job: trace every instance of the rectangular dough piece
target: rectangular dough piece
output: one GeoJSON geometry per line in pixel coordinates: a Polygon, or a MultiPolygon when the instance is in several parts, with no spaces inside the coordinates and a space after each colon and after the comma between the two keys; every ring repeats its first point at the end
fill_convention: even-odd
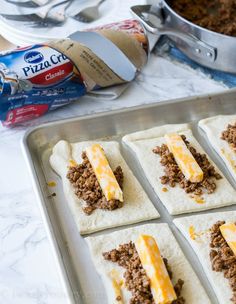
{"type": "Polygon", "coordinates": [[[124,193],[124,205],[122,208],[111,211],[97,209],[90,215],[86,215],[82,209],[84,201],[78,198],[74,193],[74,188],[66,177],[68,171],[68,167],[71,159],[75,161],[79,164],[82,163],[81,155],[87,146],[96,142],[81,142],[71,144],[65,141],[60,141],[54,146],[50,160],[51,167],[61,176],[65,196],[72,214],[81,234],[86,234],[105,229],[125,225],[131,224],[147,220],[158,218],[159,214],[143,189],[127,165],[120,152],[119,143],[117,142],[99,142],[104,149],[106,155],[111,167],[113,170],[120,165],[124,174],[123,195],[124,193]]]}
{"type": "MultiPolygon", "coordinates": [[[[182,294],[186,301],[186,303],[197,304],[206,304],[211,303],[204,289],[195,273],[183,253],[170,229],[167,224],[146,224],[98,236],[94,237],[87,237],[86,240],[89,246],[94,265],[102,280],[106,291],[107,292],[108,304],[113,304],[115,297],[114,289],[112,287],[111,280],[109,276],[109,272],[115,272],[120,280],[121,278],[122,280],[125,269],[121,267],[117,264],[110,261],[106,261],[101,254],[116,248],[121,244],[125,244],[131,241],[135,242],[140,234],[150,235],[155,238],[156,241],[163,257],[167,258],[173,273],[173,283],[175,284],[179,278],[185,281],[182,294]]],[[[128,304],[132,294],[122,285],[122,295],[124,304],[128,304]]]]}
{"type": "Polygon", "coordinates": [[[212,117],[199,121],[199,126],[205,133],[210,143],[215,150],[222,159],[233,177],[236,181],[236,151],[233,150],[230,146],[227,141],[221,139],[221,133],[225,130],[227,129],[228,124],[235,124],[236,122],[236,115],[221,115],[213,117],[212,117]]]}
{"type": "Polygon", "coordinates": [[[166,125],[127,135],[123,137],[123,142],[129,146],[135,154],[149,182],[160,199],[171,215],[174,215],[205,210],[231,205],[236,203],[236,192],[214,163],[210,159],[208,155],[209,161],[213,164],[217,171],[217,172],[221,174],[223,178],[216,181],[217,188],[215,192],[211,194],[204,193],[200,198],[190,193],[188,195],[177,183],[175,187],[171,187],[167,185],[162,185],[159,178],[164,175],[164,168],[160,163],[160,156],[152,152],[152,149],[165,143],[164,134],[169,133],[176,132],[180,134],[186,135],[186,138],[197,151],[201,153],[205,153],[200,145],[194,137],[188,124],[177,124],[175,125],[166,125]]]}
{"type": "Polygon", "coordinates": [[[225,212],[211,213],[193,216],[179,218],[174,220],[174,223],[181,232],[185,237],[192,247],[199,259],[207,276],[209,281],[213,288],[218,299],[220,304],[233,304],[230,300],[232,296],[232,291],[229,285],[228,279],[224,278],[223,272],[217,272],[212,270],[211,262],[209,257],[210,249],[210,236],[209,229],[218,221],[235,222],[236,216],[236,211],[229,211],[225,212]],[[192,226],[198,236],[194,241],[190,236],[189,228],[192,226]]]}

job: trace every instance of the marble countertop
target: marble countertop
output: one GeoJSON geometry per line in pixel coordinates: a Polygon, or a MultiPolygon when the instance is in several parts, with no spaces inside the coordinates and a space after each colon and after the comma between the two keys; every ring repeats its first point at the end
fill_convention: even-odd
{"type": "Polygon", "coordinates": [[[103,111],[107,111],[160,101],[177,98],[208,93],[215,93],[227,89],[223,84],[215,82],[201,73],[167,59],[152,55],[148,65],[118,100],[108,101],[97,100],[85,97],[66,107],[50,113],[38,119],[11,129],[0,127],[0,240],[0,302],[6,304],[32,304],[65,303],[62,292],[62,288],[54,259],[37,203],[23,156],[20,143],[25,131],[31,127],[46,122],[70,117],[74,117],[103,111]],[[149,66],[155,72],[150,72],[149,66]]]}

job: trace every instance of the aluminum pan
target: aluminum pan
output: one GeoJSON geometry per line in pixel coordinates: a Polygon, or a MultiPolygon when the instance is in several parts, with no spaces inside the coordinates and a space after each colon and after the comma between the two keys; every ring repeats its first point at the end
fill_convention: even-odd
{"type": "MultiPolygon", "coordinates": [[[[60,139],[65,139],[71,142],[102,138],[119,140],[123,134],[148,128],[168,123],[176,123],[191,122],[195,136],[231,182],[236,189],[236,185],[216,153],[210,149],[204,137],[200,135],[195,123],[200,119],[219,114],[229,114],[236,113],[236,90],[229,90],[228,92],[215,95],[181,99],[137,107],[76,118],[63,120],[42,125],[31,130],[26,133],[22,143],[24,152],[30,171],[42,214],[58,265],[63,284],[69,299],[65,303],[93,304],[98,302],[103,304],[107,303],[102,283],[93,266],[85,242],[76,229],[73,219],[65,203],[65,198],[60,185],[60,179],[50,168],[48,161],[52,146],[60,139]],[[50,189],[45,183],[50,180],[56,180],[58,187],[50,189]],[[49,197],[55,190],[56,198],[49,197]]],[[[168,222],[182,248],[205,287],[213,303],[218,303],[200,264],[190,247],[172,223],[172,218],[161,204],[142,172],[139,165],[126,146],[122,148],[123,155],[138,178],[161,215],[162,218],[151,222],[168,222]]],[[[226,207],[219,210],[235,210],[236,207],[226,207]]],[[[115,230],[123,228],[105,230],[105,233],[115,230]]]]}
{"type": "Polygon", "coordinates": [[[210,68],[230,73],[236,73],[235,63],[236,63],[234,55],[236,47],[236,37],[222,34],[207,29],[203,27],[199,26],[194,23],[189,21],[174,11],[171,7],[171,0],[163,0],[164,5],[164,9],[166,16],[166,25],[184,32],[194,36],[203,42],[216,49],[216,58],[214,61],[210,60],[206,57],[199,57],[196,53],[195,49],[193,49],[187,44],[185,42],[175,38],[171,37],[172,40],[176,42],[177,47],[178,47],[189,57],[198,63],[199,63],[210,68]]]}

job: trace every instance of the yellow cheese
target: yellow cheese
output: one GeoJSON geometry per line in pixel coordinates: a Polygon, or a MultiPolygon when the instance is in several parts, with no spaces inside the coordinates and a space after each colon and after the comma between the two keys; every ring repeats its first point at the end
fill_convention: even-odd
{"type": "Polygon", "coordinates": [[[119,279],[119,275],[117,274],[115,270],[113,270],[110,272],[110,276],[113,290],[114,290],[115,299],[115,303],[123,304],[122,296],[122,292],[121,289],[122,283],[123,281],[119,279]]]}
{"type": "Polygon", "coordinates": [[[86,154],[89,160],[95,174],[105,197],[107,201],[114,200],[118,200],[122,202],[123,202],[123,193],[110,166],[106,157],[104,151],[100,145],[98,144],[94,144],[91,146],[86,148],[86,154]]]}
{"type": "Polygon", "coordinates": [[[56,186],[56,182],[54,181],[51,181],[47,182],[47,185],[50,187],[55,187],[56,186]]]}
{"type": "Polygon", "coordinates": [[[196,240],[197,235],[195,231],[195,227],[191,225],[189,228],[189,233],[190,237],[192,240],[196,240]]]}
{"type": "Polygon", "coordinates": [[[227,223],[229,224],[224,224],[220,226],[220,230],[225,240],[233,252],[235,256],[236,254],[236,225],[233,223],[227,223]]]}
{"type": "Polygon", "coordinates": [[[138,239],[135,243],[135,246],[139,255],[142,265],[150,281],[150,285],[153,297],[156,304],[169,304],[173,302],[177,297],[171,281],[160,252],[160,251],[154,238],[148,235],[140,235],[138,239]]]}
{"type": "Polygon", "coordinates": [[[173,134],[167,134],[164,136],[168,147],[170,151],[171,152],[172,152],[176,162],[184,175],[186,179],[194,183],[201,182],[203,179],[203,172],[202,170],[193,156],[187,147],[185,143],[179,134],[175,133],[171,133],[173,134]]]}
{"type": "Polygon", "coordinates": [[[77,162],[76,164],[75,160],[71,159],[70,161],[69,159],[69,166],[72,167],[76,167],[77,166],[77,162]]]}
{"type": "MultiPolygon", "coordinates": [[[[234,160],[232,158],[230,154],[231,153],[226,153],[224,149],[221,149],[221,151],[222,153],[229,162],[230,163],[232,168],[234,171],[235,173],[236,171],[236,164],[234,160]]],[[[235,152],[235,149],[234,150],[235,152]]]]}

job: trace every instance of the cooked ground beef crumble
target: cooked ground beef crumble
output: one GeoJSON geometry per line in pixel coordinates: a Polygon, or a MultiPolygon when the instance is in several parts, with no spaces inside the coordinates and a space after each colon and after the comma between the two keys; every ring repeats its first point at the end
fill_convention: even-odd
{"type": "Polygon", "coordinates": [[[186,179],[180,169],[175,160],[173,154],[169,150],[166,144],[162,144],[162,147],[158,146],[153,149],[153,153],[160,155],[161,157],[160,163],[164,166],[165,175],[161,177],[161,182],[163,185],[167,184],[173,188],[177,184],[181,185],[179,186],[184,189],[186,193],[193,193],[196,195],[201,195],[205,191],[209,194],[213,193],[216,189],[216,185],[215,180],[218,180],[222,178],[220,174],[216,172],[216,171],[213,165],[211,165],[206,155],[207,154],[202,154],[197,152],[195,148],[191,146],[184,135],[181,136],[185,143],[187,147],[190,151],[201,168],[204,174],[203,181],[198,183],[193,183],[186,179]]]}
{"type": "Polygon", "coordinates": [[[216,0],[212,1],[206,0],[174,0],[170,1],[170,5],[174,11],[186,19],[198,25],[213,31],[223,34],[231,36],[236,36],[236,2],[233,0],[216,0]]]}
{"type": "Polygon", "coordinates": [[[236,149],[236,122],[234,125],[228,124],[227,128],[226,130],[222,132],[221,139],[225,140],[226,141],[230,144],[233,149],[236,149]]]}
{"type": "MultiPolygon", "coordinates": [[[[98,181],[90,163],[85,152],[83,152],[82,155],[83,162],[81,164],[74,166],[70,166],[68,172],[67,177],[75,189],[75,193],[78,197],[86,202],[87,206],[82,209],[88,215],[92,214],[92,212],[96,209],[114,210],[123,206],[123,203],[118,200],[113,200],[107,201],[98,182],[98,181]]],[[[123,182],[123,173],[122,169],[119,165],[113,172],[115,176],[119,185],[122,190],[123,182]]]]}
{"type": "MultiPolygon", "coordinates": [[[[116,263],[125,269],[124,277],[125,281],[125,287],[132,293],[132,297],[129,304],[155,304],[151,291],[150,286],[150,282],[147,276],[145,271],[142,266],[138,253],[133,242],[126,243],[128,244],[119,245],[118,249],[114,249],[108,252],[103,253],[104,259],[116,263]]],[[[177,296],[177,300],[173,301],[172,304],[185,304],[185,299],[181,296],[182,288],[184,284],[183,280],[179,279],[175,285],[174,288],[177,296]]],[[[171,279],[172,277],[172,272],[167,259],[163,259],[171,279]]]]}
{"type": "Polygon", "coordinates": [[[212,271],[223,272],[225,278],[228,279],[230,286],[232,290],[232,297],[231,299],[232,303],[236,304],[236,257],[233,252],[228,245],[221,233],[220,228],[221,225],[225,224],[225,221],[219,221],[213,225],[211,229],[211,239],[210,246],[211,248],[210,253],[210,257],[212,265],[212,271]]]}

